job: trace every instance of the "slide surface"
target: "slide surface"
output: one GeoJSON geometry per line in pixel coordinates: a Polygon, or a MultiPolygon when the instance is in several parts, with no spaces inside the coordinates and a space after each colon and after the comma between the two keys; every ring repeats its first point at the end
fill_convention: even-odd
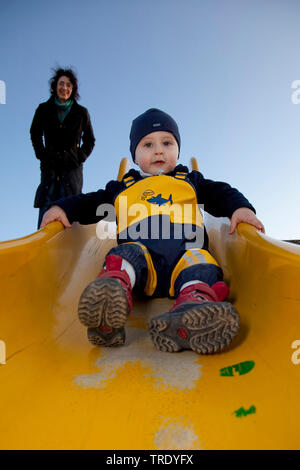
{"type": "Polygon", "coordinates": [[[300,379],[300,246],[274,240],[241,223],[236,234],[228,236],[228,219],[216,219],[206,214],[212,252],[222,267],[231,290],[230,299],[239,311],[241,319],[240,333],[224,353],[210,356],[200,356],[193,352],[165,353],[156,350],[147,332],[147,322],[151,317],[167,311],[172,304],[171,299],[136,300],[126,328],[127,340],[123,348],[96,348],[88,342],[85,329],[77,318],[77,303],[82,290],[98,273],[108,250],[115,244],[114,240],[100,240],[97,235],[99,229],[107,230],[103,224],[84,226],[73,224],[72,229],[63,230],[58,221],[27,237],[0,244],[0,284],[1,288],[0,335],[0,449],[107,449],[111,450],[172,449],[300,449],[299,387],[300,379]]]}

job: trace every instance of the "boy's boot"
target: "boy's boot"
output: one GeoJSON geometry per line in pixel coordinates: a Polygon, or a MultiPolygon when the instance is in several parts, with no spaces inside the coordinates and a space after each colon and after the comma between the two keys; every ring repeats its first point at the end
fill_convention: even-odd
{"type": "Polygon", "coordinates": [[[84,326],[88,327],[88,338],[91,343],[95,345],[112,346],[119,346],[124,344],[125,340],[125,330],[124,326],[128,316],[132,308],[132,289],[129,276],[126,271],[121,269],[122,263],[122,258],[114,255],[109,255],[106,259],[104,267],[96,279],[91,282],[84,290],[80,298],[78,308],[78,313],[79,319],[84,326]]]}
{"type": "Polygon", "coordinates": [[[200,354],[210,354],[219,352],[231,342],[233,338],[237,333],[239,328],[239,316],[236,310],[231,303],[222,301],[227,297],[229,290],[226,284],[222,281],[215,283],[212,287],[202,282],[188,286],[181,290],[177,299],[170,311],[154,318],[149,323],[150,334],[155,345],[159,350],[169,352],[176,352],[185,349],[190,349],[200,354]]]}

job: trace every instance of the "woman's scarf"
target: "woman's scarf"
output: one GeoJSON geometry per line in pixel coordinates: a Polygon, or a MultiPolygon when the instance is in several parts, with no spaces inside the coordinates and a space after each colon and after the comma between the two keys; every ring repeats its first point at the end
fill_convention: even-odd
{"type": "Polygon", "coordinates": [[[73,100],[70,99],[64,103],[60,103],[57,98],[56,96],[55,99],[55,104],[57,105],[58,109],[58,117],[61,123],[63,121],[70,111],[71,108],[73,103],[73,100]]]}

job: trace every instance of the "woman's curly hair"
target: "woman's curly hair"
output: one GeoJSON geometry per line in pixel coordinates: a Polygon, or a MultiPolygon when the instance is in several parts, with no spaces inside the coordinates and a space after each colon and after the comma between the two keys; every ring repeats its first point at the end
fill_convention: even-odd
{"type": "Polygon", "coordinates": [[[72,69],[68,69],[56,68],[57,69],[53,69],[54,75],[50,78],[49,82],[50,88],[50,92],[52,96],[56,96],[57,90],[57,83],[61,76],[65,76],[68,77],[73,86],[72,93],[70,98],[78,100],[80,96],[78,92],[78,81],[77,77],[75,73],[72,69]]]}

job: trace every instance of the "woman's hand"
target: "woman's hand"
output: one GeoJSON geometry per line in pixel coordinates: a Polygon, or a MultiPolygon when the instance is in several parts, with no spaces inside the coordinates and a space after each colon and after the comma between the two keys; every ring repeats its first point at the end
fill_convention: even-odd
{"type": "Polygon", "coordinates": [[[43,217],[40,228],[42,229],[43,228],[50,223],[54,221],[59,221],[67,228],[71,228],[71,225],[64,210],[62,209],[58,206],[54,205],[50,209],[46,211],[43,217]]]}
{"type": "Polygon", "coordinates": [[[231,221],[230,230],[229,234],[233,234],[238,224],[242,222],[247,223],[254,226],[255,227],[263,233],[265,233],[265,229],[263,224],[262,223],[256,216],[254,212],[248,208],[244,207],[238,209],[232,214],[231,221]]]}

